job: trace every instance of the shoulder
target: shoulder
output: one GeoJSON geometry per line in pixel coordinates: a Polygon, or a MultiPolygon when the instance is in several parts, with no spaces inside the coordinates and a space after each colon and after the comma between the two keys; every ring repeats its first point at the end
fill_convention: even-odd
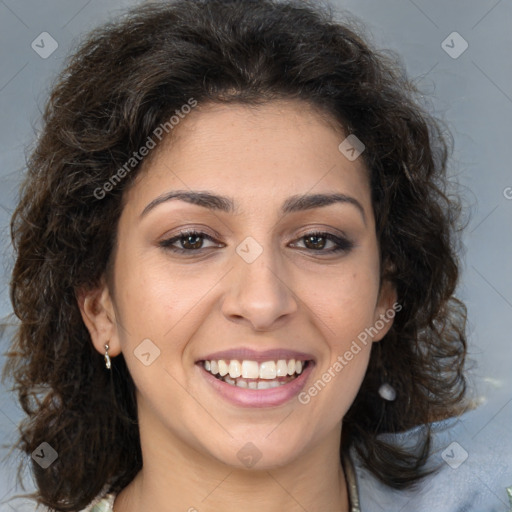
{"type": "MultiPolygon", "coordinates": [[[[373,475],[363,468],[359,460],[354,456],[362,512],[375,512],[385,510],[397,510],[421,512],[454,512],[458,511],[471,512],[499,512],[512,510],[512,501],[509,501],[509,492],[512,496],[512,430],[505,418],[493,417],[485,406],[466,413],[460,417],[432,424],[433,440],[429,460],[427,466],[436,471],[412,488],[404,491],[393,490],[379,482],[373,475]]],[[[418,428],[403,434],[386,436],[391,440],[399,443],[411,441],[420,433],[418,428]]]]}

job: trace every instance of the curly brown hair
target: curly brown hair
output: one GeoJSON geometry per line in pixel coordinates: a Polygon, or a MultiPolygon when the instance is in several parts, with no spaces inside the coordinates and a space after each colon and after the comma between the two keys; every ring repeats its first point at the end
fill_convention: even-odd
{"type": "Polygon", "coordinates": [[[139,164],[100,199],[97,192],[131,157],[154,130],[192,97],[200,104],[215,103],[256,105],[278,99],[294,99],[308,102],[365,143],[364,161],[370,173],[372,201],[381,256],[381,279],[393,282],[402,308],[385,338],[372,349],[369,367],[359,393],[343,421],[343,445],[354,447],[368,469],[387,485],[402,489],[424,475],[431,433],[429,422],[453,415],[465,396],[466,308],[454,295],[458,277],[457,246],[461,203],[450,194],[446,168],[451,146],[438,121],[420,106],[417,91],[394,56],[371,48],[353,21],[339,21],[329,8],[314,7],[304,1],[261,1],[181,0],[146,4],[93,31],[70,58],[53,87],[43,115],[44,127],[27,163],[27,174],[10,228],[16,255],[10,290],[14,313],[20,320],[4,372],[11,378],[27,417],[20,426],[19,448],[29,454],[44,441],[58,451],[58,460],[46,470],[32,464],[38,488],[33,497],[53,510],[69,511],[83,508],[107,486],[114,493],[128,485],[142,466],[134,385],[122,355],[112,361],[112,372],[107,372],[84,324],[77,303],[77,290],[94,288],[109,271],[124,194],[141,168],[139,164]],[[380,434],[401,432],[423,425],[420,447],[414,450],[385,441],[380,434]],[[396,401],[381,400],[377,391],[384,380],[397,390],[396,401]]]}

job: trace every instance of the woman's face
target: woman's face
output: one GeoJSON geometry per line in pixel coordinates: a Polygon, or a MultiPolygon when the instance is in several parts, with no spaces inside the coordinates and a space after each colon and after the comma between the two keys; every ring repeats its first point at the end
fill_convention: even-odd
{"type": "Polygon", "coordinates": [[[185,447],[199,457],[247,468],[257,459],[257,468],[280,467],[321,444],[322,439],[339,437],[342,419],[356,395],[366,371],[372,343],[382,338],[393,322],[381,320],[396,299],[388,285],[379,288],[379,255],[367,173],[361,157],[351,161],[337,148],[346,136],[332,127],[311,108],[300,102],[273,102],[257,108],[236,105],[196,108],[173,129],[173,141],[160,148],[125,196],[125,205],[118,225],[118,243],[114,263],[114,291],[102,290],[101,303],[107,313],[84,314],[99,353],[109,341],[111,357],[122,352],[136,386],[142,442],[152,439],[162,451],[185,447]],[[228,383],[212,375],[213,371],[228,372],[228,383]]]}

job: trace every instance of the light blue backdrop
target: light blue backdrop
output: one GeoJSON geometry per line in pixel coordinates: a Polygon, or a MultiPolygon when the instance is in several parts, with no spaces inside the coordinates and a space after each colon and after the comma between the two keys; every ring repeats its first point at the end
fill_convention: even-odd
{"type": "MultiPolygon", "coordinates": [[[[470,355],[478,364],[471,373],[476,395],[483,401],[479,412],[465,428],[470,430],[468,439],[472,439],[493,425],[512,425],[512,346],[510,333],[512,329],[512,171],[512,66],[512,2],[500,0],[334,0],[330,3],[338,10],[346,9],[365,23],[377,46],[394,50],[400,54],[408,72],[424,92],[431,110],[446,121],[455,138],[455,150],[450,170],[466,188],[466,199],[471,207],[471,219],[464,238],[466,248],[465,261],[459,295],[468,304],[470,355]]],[[[7,287],[12,260],[8,231],[9,218],[16,201],[18,183],[23,170],[25,152],[39,123],[39,116],[52,78],[70,49],[84,33],[99,23],[119,14],[121,9],[141,3],[131,0],[0,0],[0,209],[0,226],[3,267],[0,283],[0,317],[10,312],[7,287]]],[[[17,458],[13,458],[0,463],[0,511],[33,510],[30,506],[17,502],[6,503],[6,499],[20,490],[15,484],[15,468],[17,458]]],[[[4,384],[0,396],[0,440],[8,444],[14,440],[21,414],[4,384]]],[[[0,348],[2,353],[7,349],[7,336],[3,335],[0,348]]],[[[3,447],[0,454],[3,458],[8,450],[3,447]]],[[[465,446],[471,455],[471,446],[465,446]]]]}

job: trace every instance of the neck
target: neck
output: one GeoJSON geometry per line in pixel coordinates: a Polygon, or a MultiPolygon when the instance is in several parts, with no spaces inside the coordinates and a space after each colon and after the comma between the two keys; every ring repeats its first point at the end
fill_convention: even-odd
{"type": "Polygon", "coordinates": [[[132,482],[117,496],[114,505],[114,512],[139,512],[144,509],[156,512],[216,512],[220,510],[224,512],[259,512],[263,509],[269,512],[305,512],[326,512],[349,512],[349,503],[345,476],[339,456],[341,425],[324,436],[319,443],[308,452],[302,454],[290,463],[279,467],[260,469],[246,469],[234,468],[198,451],[194,448],[165,429],[157,433],[153,427],[150,433],[140,425],[143,467],[132,482]]]}

